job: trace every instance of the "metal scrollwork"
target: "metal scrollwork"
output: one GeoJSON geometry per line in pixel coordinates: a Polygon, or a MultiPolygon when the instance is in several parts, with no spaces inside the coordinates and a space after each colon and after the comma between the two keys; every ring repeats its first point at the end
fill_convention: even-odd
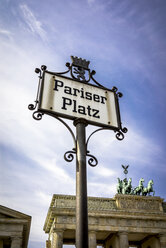
{"type": "Polygon", "coordinates": [[[43,70],[44,72],[47,68],[47,66],[43,65],[41,67],[42,72],[43,70]]]}
{"type": "MultiPolygon", "coordinates": [[[[121,127],[121,132],[119,129],[116,134],[116,138],[121,141],[122,140],[124,139],[124,134],[122,133],[126,133],[128,131],[127,128],[123,128],[123,130],[121,127]]],[[[91,159],[89,159],[88,163],[90,164],[88,165],[95,166],[99,163],[98,162],[97,159],[93,156],[89,154],[88,153],[87,151],[87,156],[91,157],[91,159]],[[96,164],[94,165],[91,163],[93,162],[96,161],[96,164]]],[[[86,145],[88,148],[89,139],[90,141],[91,136],[97,132],[101,131],[102,130],[111,130],[111,129],[106,127],[102,127],[102,128],[97,129],[90,134],[87,140],[86,145]]]]}
{"type": "Polygon", "coordinates": [[[114,86],[112,87],[112,91],[116,93],[118,90],[118,88],[114,86]]]}
{"type": "MultiPolygon", "coordinates": [[[[53,74],[54,75],[60,75],[60,76],[65,74],[70,73],[70,78],[74,79],[81,83],[87,83],[91,80],[93,81],[92,83],[103,89],[107,90],[111,89],[105,87],[96,81],[94,77],[93,77],[96,73],[93,69],[92,72],[89,68],[90,61],[84,60],[86,59],[79,58],[75,56],[71,56],[72,62],[72,63],[67,62],[66,64],[67,70],[63,72],[48,72],[53,74]]],[[[40,69],[38,68],[35,69],[35,73],[37,73],[39,79],[37,93],[36,98],[33,104],[32,103],[28,105],[28,109],[32,111],[36,110],[32,115],[35,120],[41,120],[44,113],[46,113],[53,117],[57,119],[64,124],[71,134],[74,142],[74,147],[75,147],[72,151],[68,151],[64,154],[64,158],[67,162],[71,162],[74,158],[74,154],[76,154],[76,140],[75,135],[72,130],[67,124],[67,123],[57,116],[56,115],[56,114],[51,111],[49,111],[49,113],[43,111],[39,109],[40,103],[40,93],[42,85],[42,81],[44,73],[47,69],[46,65],[42,65],[40,69]]],[[[109,126],[103,127],[98,129],[91,133],[91,134],[87,140],[86,145],[87,148],[89,140],[93,134],[101,130],[112,130],[116,133],[115,137],[119,140],[123,140],[124,138],[124,134],[128,131],[126,127],[122,128],[121,124],[120,120],[118,128],[116,128],[109,126]]],[[[119,107],[118,102],[119,98],[123,96],[122,92],[118,92],[118,88],[114,86],[111,91],[115,93],[115,99],[117,102],[117,111],[119,115],[118,119],[120,119],[119,107]]],[[[98,163],[98,161],[95,156],[91,155],[87,149],[86,157],[87,155],[88,159],[88,163],[90,166],[95,167],[98,163]]],[[[110,122],[107,123],[110,125],[110,122]]]]}
{"type": "Polygon", "coordinates": [[[64,157],[65,161],[70,162],[72,162],[74,158],[74,155],[72,154],[76,154],[76,150],[74,148],[73,151],[67,151],[64,155],[64,157]]]}
{"type": "Polygon", "coordinates": [[[117,135],[115,135],[118,140],[120,140],[120,141],[124,139],[124,135],[120,130],[115,134],[117,135]]]}
{"type": "Polygon", "coordinates": [[[123,129],[122,127],[122,132],[125,133],[129,132],[128,131],[128,130],[125,126],[123,129]]]}
{"type": "Polygon", "coordinates": [[[93,74],[94,76],[96,72],[93,70],[91,74],[91,78],[95,84],[101,88],[108,90],[107,89],[109,88],[104,87],[104,86],[97,82],[98,81],[94,79],[93,74]]]}
{"type": "Polygon", "coordinates": [[[36,111],[35,111],[32,116],[34,116],[32,117],[36,120],[41,120],[43,115],[45,115],[43,113],[36,111]]]}
{"type": "MultiPolygon", "coordinates": [[[[127,133],[128,129],[125,127],[123,128],[120,129],[122,130],[118,130],[115,136],[116,136],[117,139],[121,141],[122,140],[124,139],[124,134],[122,133],[127,133]]],[[[116,132],[116,131],[115,130],[115,132],[116,132]]]]}
{"type": "Polygon", "coordinates": [[[118,97],[121,97],[119,98],[123,97],[123,94],[121,92],[119,92],[117,93],[118,97]]]}
{"type": "Polygon", "coordinates": [[[71,69],[70,63],[68,61],[66,64],[66,67],[68,67],[68,70],[63,72],[56,72],[57,75],[63,75],[68,73],[71,69]]]}
{"type": "Polygon", "coordinates": [[[113,85],[112,91],[116,93],[117,96],[121,98],[122,96],[123,98],[123,94],[121,92],[117,92],[118,90],[118,88],[114,86],[113,85]]]}
{"type": "Polygon", "coordinates": [[[28,109],[31,110],[31,111],[36,109],[38,102],[39,101],[35,101],[35,104],[30,104],[28,105],[28,109]]]}
{"type": "MultiPolygon", "coordinates": [[[[44,72],[47,68],[44,64],[43,66],[42,64],[41,69],[37,68],[35,69],[35,73],[39,74],[38,88],[37,91],[36,99],[35,102],[34,100],[35,104],[30,104],[28,105],[28,109],[32,111],[36,109],[38,105],[39,101],[39,96],[41,84],[42,76],[42,71],[44,72]]],[[[41,120],[42,118],[42,114],[37,111],[35,111],[32,116],[34,116],[32,117],[36,120],[41,120]],[[36,115],[37,113],[37,117],[36,115]]]]}
{"type": "Polygon", "coordinates": [[[88,150],[86,155],[91,158],[88,159],[88,164],[93,167],[97,166],[98,162],[98,161],[95,156],[94,156],[88,153],[90,152],[88,150]]]}

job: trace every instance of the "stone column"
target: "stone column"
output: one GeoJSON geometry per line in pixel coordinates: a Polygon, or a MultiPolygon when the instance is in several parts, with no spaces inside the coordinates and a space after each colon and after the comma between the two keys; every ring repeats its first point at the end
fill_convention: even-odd
{"type": "Polygon", "coordinates": [[[161,234],[159,235],[160,247],[162,248],[166,248],[166,234],[161,234]]]}
{"type": "Polygon", "coordinates": [[[53,230],[52,237],[51,248],[62,248],[63,246],[63,230],[53,230]]]}
{"type": "Polygon", "coordinates": [[[11,248],[22,248],[22,238],[20,237],[11,237],[11,248]]]}
{"type": "Polygon", "coordinates": [[[0,248],[3,248],[3,240],[0,240],[0,248]]]}
{"type": "Polygon", "coordinates": [[[96,236],[96,232],[94,231],[90,231],[89,234],[89,248],[96,248],[97,246],[96,236]]]}
{"type": "Polygon", "coordinates": [[[46,240],[46,248],[51,248],[51,241],[50,240],[46,240]]]}
{"type": "Polygon", "coordinates": [[[128,233],[126,232],[120,232],[118,233],[119,237],[119,242],[120,248],[129,248],[128,235],[128,233]]]}
{"type": "Polygon", "coordinates": [[[156,237],[156,238],[155,242],[156,240],[155,244],[155,248],[160,248],[160,241],[158,237],[156,237]]]}

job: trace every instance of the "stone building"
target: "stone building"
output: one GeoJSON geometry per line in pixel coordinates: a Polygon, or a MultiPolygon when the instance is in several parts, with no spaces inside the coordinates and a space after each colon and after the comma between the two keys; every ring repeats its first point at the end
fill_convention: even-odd
{"type": "Polygon", "coordinates": [[[0,205],[0,248],[27,248],[28,244],[29,235],[31,222],[31,216],[29,216],[9,208],[0,205]]]}
{"type": "MultiPolygon", "coordinates": [[[[88,215],[89,237],[89,248],[95,248],[99,246],[106,248],[126,248],[130,247],[145,248],[166,248],[166,203],[159,197],[146,196],[126,195],[118,194],[113,198],[106,198],[88,197],[88,215]]],[[[44,230],[48,235],[48,239],[46,242],[46,248],[62,248],[64,244],[75,244],[75,196],[65,195],[53,195],[53,196],[44,225],[44,230]]]]}

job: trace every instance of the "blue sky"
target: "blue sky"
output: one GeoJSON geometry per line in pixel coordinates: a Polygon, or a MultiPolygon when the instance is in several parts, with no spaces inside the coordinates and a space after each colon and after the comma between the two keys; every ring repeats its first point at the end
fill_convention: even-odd
{"type": "MultiPolygon", "coordinates": [[[[74,55],[91,61],[90,68],[96,71],[95,79],[108,88],[115,85],[124,96],[120,100],[120,104],[122,123],[129,129],[122,142],[115,139],[114,132],[110,131],[102,131],[93,136],[89,144],[89,151],[98,158],[99,164],[94,168],[88,167],[88,194],[92,196],[113,197],[116,192],[117,177],[123,178],[123,172],[120,164],[130,165],[128,176],[133,178],[133,185],[137,186],[139,179],[144,176],[146,185],[150,179],[154,179],[154,188],[158,197],[166,198],[166,158],[165,154],[166,146],[165,136],[166,117],[165,113],[166,101],[166,85],[165,81],[166,71],[166,19],[165,15],[166,9],[166,0],[160,0],[82,0],[78,1],[74,0],[52,0],[44,1],[2,0],[0,7],[0,53],[1,57],[0,76],[1,89],[0,94],[0,109],[1,113],[0,128],[0,194],[1,204],[32,216],[32,221],[29,248],[43,247],[47,236],[42,230],[52,194],[75,194],[75,162],[69,164],[62,158],[65,152],[73,148],[72,139],[66,129],[57,120],[45,115],[40,123],[34,120],[27,106],[35,100],[38,80],[37,76],[34,72],[35,68],[45,64],[50,71],[65,71],[65,62],[70,62],[70,56],[74,55]]],[[[87,130],[87,136],[96,128],[88,125],[87,130]]],[[[73,128],[72,120],[67,122],[73,128]]]]}

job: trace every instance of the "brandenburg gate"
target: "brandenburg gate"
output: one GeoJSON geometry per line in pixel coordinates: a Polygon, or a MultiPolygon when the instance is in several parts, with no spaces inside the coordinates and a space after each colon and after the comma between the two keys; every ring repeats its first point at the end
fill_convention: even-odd
{"type": "MultiPolygon", "coordinates": [[[[88,197],[88,219],[89,247],[92,248],[99,246],[106,248],[126,248],[130,247],[145,248],[166,248],[166,203],[160,197],[152,196],[148,196],[116,194],[114,198],[108,198],[88,197]]],[[[60,195],[54,194],[52,199],[44,225],[44,230],[48,235],[47,248],[62,248],[64,244],[71,244],[75,245],[75,231],[76,227],[75,208],[75,196],[67,195],[60,195]]]]}

